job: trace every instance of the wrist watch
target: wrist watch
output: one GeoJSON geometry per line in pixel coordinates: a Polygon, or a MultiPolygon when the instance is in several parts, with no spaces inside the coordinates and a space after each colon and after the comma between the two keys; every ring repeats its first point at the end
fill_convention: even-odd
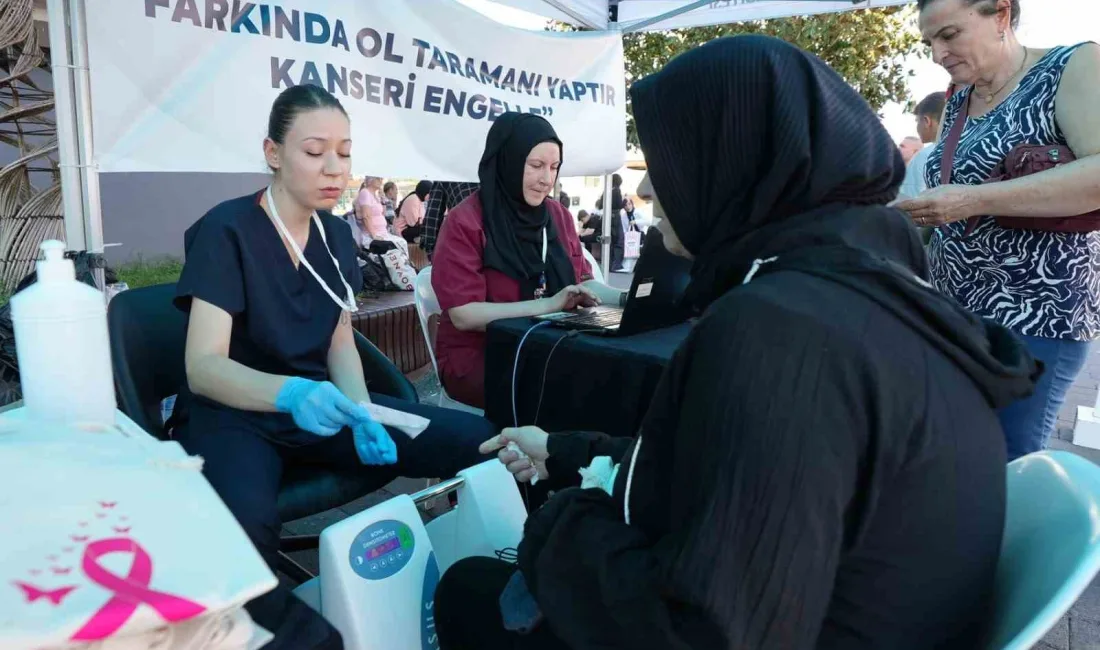
{"type": "Polygon", "coordinates": [[[620,293],[619,304],[619,308],[625,308],[629,295],[629,291],[624,291],[620,293]]]}

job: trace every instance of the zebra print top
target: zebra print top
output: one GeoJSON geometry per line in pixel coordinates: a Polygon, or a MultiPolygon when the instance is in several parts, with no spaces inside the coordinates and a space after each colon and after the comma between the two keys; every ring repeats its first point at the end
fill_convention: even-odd
{"type": "MultiPolygon", "coordinates": [[[[999,228],[992,218],[984,218],[969,236],[962,236],[967,222],[958,222],[939,228],[928,249],[933,284],[965,307],[1025,335],[1083,341],[1100,338],[1100,232],[1081,234],[999,228]]],[[[952,183],[979,185],[1017,144],[1067,144],[1055,118],[1055,100],[1062,74],[1077,46],[1053,48],[1025,74],[1016,90],[984,117],[970,118],[962,134],[953,166],[952,183]]],[[[929,156],[925,171],[929,188],[939,186],[944,143],[942,138],[929,156]]],[[[948,102],[943,129],[946,134],[957,117],[966,89],[955,94],[948,102]]]]}

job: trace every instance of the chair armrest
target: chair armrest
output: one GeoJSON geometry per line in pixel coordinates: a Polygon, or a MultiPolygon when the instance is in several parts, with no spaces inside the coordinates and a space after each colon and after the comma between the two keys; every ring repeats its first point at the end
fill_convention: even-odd
{"type": "Polygon", "coordinates": [[[354,331],[356,345],[363,367],[364,374],[369,391],[416,403],[420,402],[414,386],[384,354],[360,332],[354,331]]]}

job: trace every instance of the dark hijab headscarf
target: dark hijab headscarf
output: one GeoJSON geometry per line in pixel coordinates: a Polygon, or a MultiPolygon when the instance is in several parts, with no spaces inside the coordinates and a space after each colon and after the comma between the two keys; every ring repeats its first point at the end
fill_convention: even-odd
{"type": "Polygon", "coordinates": [[[931,287],[926,256],[918,235],[905,215],[885,205],[895,197],[906,172],[900,153],[876,115],[856,91],[820,59],[778,39],[759,35],[718,39],[679,56],[659,72],[633,84],[631,92],[637,129],[654,190],[676,235],[695,259],[688,299],[703,308],[743,282],[749,274],[793,270],[829,279],[863,294],[888,309],[955,360],[983,388],[992,404],[998,407],[1029,393],[1037,366],[1011,333],[1001,326],[976,317],[931,287]]]}
{"type": "Polygon", "coordinates": [[[429,194],[433,186],[432,182],[428,180],[420,180],[417,184],[412,194],[405,196],[398,205],[396,210],[396,214],[400,215],[403,206],[410,196],[415,195],[422,201],[426,201],[429,194]]]}
{"type": "Polygon", "coordinates": [[[433,186],[432,182],[428,180],[422,180],[417,183],[413,193],[422,201],[426,201],[429,194],[433,186]]]}
{"type": "Polygon", "coordinates": [[[562,143],[548,121],[537,115],[509,112],[499,115],[488,133],[485,149],[479,166],[480,196],[486,240],[483,262],[487,268],[492,268],[520,282],[522,299],[532,298],[540,276],[545,270],[547,282],[546,293],[551,296],[575,281],[573,267],[564,246],[558,243],[558,235],[546,200],[534,207],[528,205],[523,196],[523,178],[527,158],[534,147],[545,142],[554,142],[561,149],[562,143]],[[547,235],[547,256],[544,264],[542,257],[543,230],[547,235]]]}

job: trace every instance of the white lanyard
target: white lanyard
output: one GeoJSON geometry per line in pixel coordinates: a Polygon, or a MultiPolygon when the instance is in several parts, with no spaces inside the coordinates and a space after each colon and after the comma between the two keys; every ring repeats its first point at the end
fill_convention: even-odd
{"type": "Polygon", "coordinates": [[[322,279],[307,260],[297,243],[291,235],[280,217],[272,195],[271,186],[266,189],[266,198],[270,212],[277,226],[289,243],[298,260],[313,276],[328,295],[343,311],[354,312],[358,309],[353,291],[343,276],[338,263],[328,246],[324,229],[316,212],[312,213],[311,218],[316,225],[325,248],[336,269],[347,295],[346,300],[340,299],[322,279]]]}
{"type": "Polygon", "coordinates": [[[544,227],[542,234],[542,260],[544,268],[540,273],[538,280],[538,284],[534,291],[534,299],[541,299],[545,293],[547,285],[547,276],[545,267],[548,245],[548,241],[547,228],[544,227]]]}

